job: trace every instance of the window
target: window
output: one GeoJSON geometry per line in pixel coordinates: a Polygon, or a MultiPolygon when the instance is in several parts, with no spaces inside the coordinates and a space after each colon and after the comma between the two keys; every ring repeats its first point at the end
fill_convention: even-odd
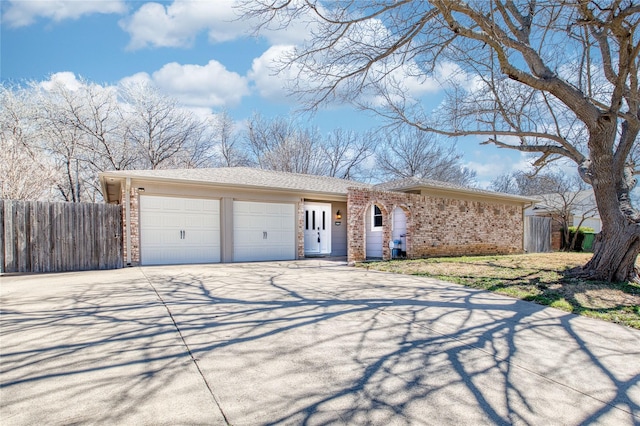
{"type": "Polygon", "coordinates": [[[372,226],[374,229],[377,228],[381,228],[383,223],[382,217],[382,213],[380,209],[377,205],[374,205],[372,211],[372,226]]]}

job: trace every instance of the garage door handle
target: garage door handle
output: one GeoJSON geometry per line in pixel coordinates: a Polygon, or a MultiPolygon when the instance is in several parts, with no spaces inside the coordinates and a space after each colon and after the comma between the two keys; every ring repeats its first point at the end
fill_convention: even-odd
{"type": "Polygon", "coordinates": [[[263,234],[263,239],[267,239],[267,231],[264,231],[263,234]]]}

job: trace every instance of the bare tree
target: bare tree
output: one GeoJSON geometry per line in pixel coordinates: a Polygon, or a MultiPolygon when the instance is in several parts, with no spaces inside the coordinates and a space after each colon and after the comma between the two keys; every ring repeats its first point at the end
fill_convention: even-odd
{"type": "Polygon", "coordinates": [[[377,136],[374,132],[359,133],[352,131],[347,131],[340,129],[336,129],[325,137],[322,146],[322,150],[326,163],[326,175],[346,179],[357,179],[366,181],[371,171],[365,168],[366,163],[374,154],[375,148],[379,141],[377,136]]]}
{"type": "Polygon", "coordinates": [[[489,186],[489,189],[498,192],[506,193],[511,194],[520,194],[520,190],[518,182],[512,173],[505,173],[498,176],[492,180],[489,186]]]}
{"type": "Polygon", "coordinates": [[[34,118],[35,114],[35,105],[28,91],[21,88],[11,88],[0,84],[0,198],[24,200],[31,199],[47,199],[50,195],[49,191],[55,172],[51,165],[44,156],[35,134],[34,118]]]}
{"type": "Polygon", "coordinates": [[[86,167],[85,156],[83,149],[87,136],[85,132],[77,126],[71,111],[77,110],[82,107],[82,102],[72,94],[70,89],[60,82],[54,82],[50,88],[45,88],[32,84],[32,94],[37,100],[38,105],[37,112],[34,122],[37,127],[37,136],[45,153],[49,155],[57,171],[57,175],[54,185],[59,196],[64,200],[70,202],[93,201],[95,197],[90,182],[94,178],[86,167]]]}
{"type": "Polygon", "coordinates": [[[310,130],[299,127],[294,121],[279,117],[268,121],[256,113],[249,121],[247,128],[247,144],[252,157],[252,161],[261,168],[288,172],[321,175],[326,174],[324,168],[320,135],[315,129],[310,130]]]}
{"type": "Polygon", "coordinates": [[[640,214],[632,205],[629,194],[636,184],[634,175],[637,171],[633,153],[637,151],[640,128],[640,100],[638,78],[640,63],[640,5],[632,0],[557,0],[553,1],[527,0],[516,2],[509,0],[434,0],[419,2],[387,0],[318,2],[285,0],[251,0],[243,5],[248,16],[260,18],[263,26],[285,27],[295,19],[305,16],[318,22],[307,44],[294,52],[288,63],[299,71],[297,91],[301,96],[311,95],[309,108],[334,100],[346,100],[376,111],[393,122],[404,122],[424,131],[453,137],[475,135],[486,137],[485,143],[538,155],[535,165],[540,167],[561,157],[569,159],[576,164],[582,178],[592,185],[603,225],[592,259],[582,268],[582,276],[607,281],[639,280],[635,262],[640,250],[640,214]],[[422,110],[419,99],[412,98],[410,88],[437,77],[448,89],[448,97],[434,117],[422,110]],[[373,93],[376,102],[368,101],[373,93]]]}
{"type": "Polygon", "coordinates": [[[351,179],[368,180],[370,171],[366,168],[367,161],[374,156],[375,145],[380,141],[374,133],[359,133],[337,129],[324,136],[315,128],[305,128],[293,119],[281,117],[266,119],[257,113],[249,120],[246,131],[246,150],[250,156],[249,161],[261,168],[289,172],[320,175],[351,179]]]}
{"type": "Polygon", "coordinates": [[[542,196],[543,201],[551,211],[556,211],[561,213],[564,245],[568,250],[574,250],[578,239],[578,232],[575,232],[572,239],[569,227],[570,220],[579,230],[586,219],[592,218],[597,216],[598,212],[592,196],[592,192],[587,190],[568,192],[558,194],[559,197],[550,196],[546,194],[542,196]],[[575,219],[577,215],[579,222],[575,225],[575,219]]]}
{"type": "Polygon", "coordinates": [[[62,80],[53,79],[45,84],[34,82],[10,88],[2,86],[2,156],[1,175],[3,196],[27,198],[57,197],[69,202],[94,201],[102,197],[97,178],[99,171],[167,167],[206,167],[212,165],[213,140],[203,137],[205,129],[204,121],[190,111],[183,109],[175,100],[161,94],[152,86],[131,84],[120,88],[95,84],[81,79],[71,84],[62,80]],[[44,190],[43,187],[54,188],[53,192],[44,190]]]}
{"type": "Polygon", "coordinates": [[[510,173],[506,173],[496,178],[489,187],[496,191],[535,197],[540,200],[540,206],[551,219],[558,224],[562,232],[562,238],[561,247],[569,250],[573,250],[577,241],[577,232],[571,240],[570,228],[575,222],[577,216],[579,220],[578,229],[586,219],[596,217],[598,213],[593,194],[587,184],[577,176],[571,176],[559,171],[542,173],[515,171],[510,173]]]}
{"type": "Polygon", "coordinates": [[[192,113],[182,108],[176,100],[162,94],[154,87],[148,84],[138,83],[132,83],[122,87],[121,96],[126,105],[123,106],[124,130],[125,137],[137,153],[141,168],[149,168],[154,169],[161,168],[187,166],[197,163],[198,159],[189,154],[185,159],[181,154],[186,151],[190,154],[197,153],[206,153],[206,149],[200,150],[204,128],[203,123],[192,113]]]}
{"type": "Polygon", "coordinates": [[[213,130],[212,137],[215,142],[218,153],[215,164],[220,167],[235,167],[248,165],[249,161],[246,154],[241,148],[241,141],[233,120],[226,110],[216,114],[211,125],[213,130]]]}
{"type": "Polygon", "coordinates": [[[417,129],[400,126],[391,131],[386,132],[382,143],[378,146],[377,155],[377,163],[387,179],[397,179],[413,177],[449,182],[465,186],[472,185],[475,181],[475,172],[461,165],[462,156],[456,149],[455,145],[446,146],[439,142],[434,135],[417,129]]]}
{"type": "Polygon", "coordinates": [[[554,194],[574,191],[585,190],[587,186],[584,182],[575,176],[571,176],[559,171],[549,171],[537,173],[535,170],[528,171],[518,170],[511,172],[505,173],[495,178],[490,185],[490,189],[495,191],[519,195],[528,196],[547,194],[554,194]]]}
{"type": "Polygon", "coordinates": [[[81,79],[77,87],[72,89],[57,82],[48,90],[40,92],[49,111],[49,122],[44,127],[60,126],[60,131],[72,132],[77,139],[78,146],[73,148],[77,168],[82,167],[85,175],[83,183],[89,199],[94,200],[101,196],[101,190],[97,177],[99,172],[107,170],[122,170],[134,168],[137,161],[136,154],[124,134],[123,119],[115,88],[103,86],[81,79]],[[51,121],[54,116],[58,117],[55,124],[51,121]]]}

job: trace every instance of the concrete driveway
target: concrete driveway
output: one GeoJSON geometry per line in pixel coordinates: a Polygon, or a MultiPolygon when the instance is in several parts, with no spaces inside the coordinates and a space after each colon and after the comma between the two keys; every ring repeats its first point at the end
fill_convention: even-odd
{"type": "Polygon", "coordinates": [[[131,268],[125,270],[0,277],[1,316],[0,423],[4,425],[61,424],[126,424],[207,425],[318,424],[396,425],[413,424],[598,424],[627,425],[640,424],[640,331],[634,330],[431,279],[371,272],[322,259],[295,262],[131,268]]]}

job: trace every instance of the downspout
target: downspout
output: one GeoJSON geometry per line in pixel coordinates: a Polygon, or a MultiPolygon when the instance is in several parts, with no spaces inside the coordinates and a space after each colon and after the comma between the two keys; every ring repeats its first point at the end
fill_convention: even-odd
{"type": "Polygon", "coordinates": [[[128,176],[126,179],[125,192],[125,220],[126,236],[125,234],[126,242],[126,265],[131,267],[131,213],[130,208],[131,196],[130,192],[131,184],[131,180],[128,176]]]}

